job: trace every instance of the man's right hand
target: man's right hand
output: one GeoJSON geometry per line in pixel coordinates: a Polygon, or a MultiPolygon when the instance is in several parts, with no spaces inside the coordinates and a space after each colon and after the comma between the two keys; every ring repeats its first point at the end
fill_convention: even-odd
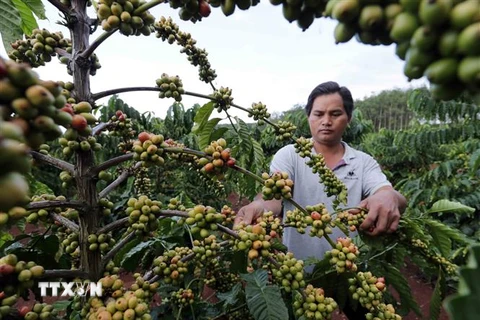
{"type": "Polygon", "coordinates": [[[263,201],[254,201],[249,204],[239,209],[239,210],[234,221],[234,227],[242,222],[246,225],[249,225],[256,221],[256,219],[262,216],[265,210],[263,203],[263,201]]]}

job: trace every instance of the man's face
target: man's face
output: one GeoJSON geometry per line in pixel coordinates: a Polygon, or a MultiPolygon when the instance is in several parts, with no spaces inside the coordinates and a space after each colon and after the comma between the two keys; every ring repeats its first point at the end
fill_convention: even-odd
{"type": "Polygon", "coordinates": [[[349,122],[349,119],[344,107],[342,98],[338,92],[333,94],[323,95],[316,98],[313,103],[311,112],[308,118],[311,133],[315,142],[324,145],[332,146],[338,144],[341,140],[344,132],[349,122]]]}

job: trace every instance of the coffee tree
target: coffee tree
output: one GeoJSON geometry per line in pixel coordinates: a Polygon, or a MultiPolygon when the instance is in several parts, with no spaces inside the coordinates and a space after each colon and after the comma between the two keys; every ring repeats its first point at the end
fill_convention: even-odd
{"type": "MultiPolygon", "coordinates": [[[[401,319],[400,312],[420,311],[399,269],[404,257],[411,254],[428,261],[428,266],[439,273],[430,316],[437,317],[447,277],[455,275],[457,267],[449,258],[452,242],[465,246],[469,242],[461,233],[432,219],[403,215],[397,235],[373,239],[361,234],[355,240],[351,238],[367,213],[352,214],[346,206],[347,188],[326,166],[322,155],[311,154],[312,142],[307,138],[294,136],[295,126],[285,121],[271,122],[266,106],[259,101],[248,108],[235,105],[231,88],[213,86],[216,73],[212,68],[206,51],[198,47],[190,34],[181,31],[171,18],[156,18],[147,11],[163,1],[102,1],[92,3],[98,16],[88,17],[86,0],[50,1],[63,14],[70,33],[70,40],[59,32],[34,29],[23,38],[12,42],[8,60],[0,59],[0,191],[0,225],[2,229],[2,257],[0,261],[0,318],[51,319],[126,319],[179,318],[329,319],[336,309],[363,307],[369,319],[401,319]],[[89,81],[101,66],[95,50],[115,32],[128,36],[154,35],[166,43],[179,45],[191,64],[198,67],[200,80],[212,85],[213,92],[203,95],[187,91],[180,77],[161,73],[153,87],[131,87],[93,93],[89,81]],[[234,210],[226,205],[216,208],[199,203],[183,203],[178,197],[162,202],[149,193],[147,174],[153,167],[185,162],[201,176],[216,185],[229,178],[232,171],[238,172],[256,182],[265,199],[282,199],[295,205],[295,210],[287,212],[283,220],[268,211],[252,225],[233,226],[234,210]],[[159,97],[179,102],[185,94],[209,100],[196,114],[194,131],[201,150],[193,150],[159,132],[135,132],[133,120],[119,109],[103,122],[96,118],[97,100],[106,96],[134,90],[159,91],[159,97]],[[285,172],[262,173],[259,167],[242,168],[237,163],[249,153],[256,160],[264,158],[261,146],[248,136],[248,126],[238,118],[236,126],[228,113],[230,108],[240,108],[261,125],[271,125],[279,142],[294,143],[297,152],[319,176],[327,194],[335,199],[332,213],[321,203],[303,208],[292,199],[293,182],[285,172]],[[280,241],[284,229],[289,227],[328,241],[333,247],[322,261],[316,261],[313,273],[304,272],[305,265],[313,263],[296,259],[280,241]],[[79,294],[61,308],[42,303],[37,281],[101,282],[102,296],[79,294]],[[32,165],[48,165],[58,169],[62,185],[70,196],[55,194],[30,194],[25,178],[32,165]],[[58,57],[72,77],[72,82],[43,81],[30,69],[48,63],[54,56],[58,57]],[[209,118],[214,110],[226,114],[237,133],[239,144],[234,145],[223,137],[226,129],[217,127],[220,118],[209,118]],[[101,161],[102,141],[114,136],[121,138],[116,156],[101,161]],[[6,230],[15,226],[23,230],[25,223],[37,226],[42,234],[12,237],[6,230]],[[122,268],[135,272],[133,282],[126,284],[120,273],[122,268]],[[133,194],[124,184],[132,175],[139,179],[133,194]],[[333,240],[328,236],[336,226],[345,232],[345,237],[333,240]],[[97,26],[106,31],[90,44],[90,35],[97,26]],[[401,301],[398,305],[388,291],[389,285],[397,289],[401,301]],[[123,198],[111,201],[112,192],[124,187],[123,198]],[[53,143],[61,145],[61,152],[57,157],[49,152],[53,143]],[[25,305],[32,291],[39,301],[25,305]]],[[[283,3],[285,16],[291,21],[297,19],[304,30],[321,12],[340,20],[348,11],[348,22],[356,20],[364,2],[347,1],[292,1],[283,3]],[[342,8],[346,2],[360,5],[355,10],[342,8]]],[[[187,1],[169,1],[169,6],[179,9],[180,18],[195,22],[207,17],[212,7],[220,6],[225,15],[231,15],[237,7],[243,10],[255,5],[255,1],[187,1]]],[[[428,212],[463,211],[471,209],[445,200],[435,203],[428,212]]],[[[476,90],[477,80],[474,76],[461,84],[461,89],[476,90]]],[[[468,32],[466,41],[473,48],[460,51],[461,55],[478,54],[468,32]]],[[[476,27],[476,16],[469,16],[463,27],[476,27]]],[[[388,27],[386,23],[366,23],[358,21],[369,28],[388,27]]],[[[437,1],[426,1],[420,9],[437,1]]],[[[404,1],[397,4],[407,11],[404,1]]]]}

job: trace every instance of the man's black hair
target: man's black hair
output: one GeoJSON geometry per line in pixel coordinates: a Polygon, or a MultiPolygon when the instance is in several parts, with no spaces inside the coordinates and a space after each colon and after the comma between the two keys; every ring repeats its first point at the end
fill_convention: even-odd
{"type": "Polygon", "coordinates": [[[307,106],[306,104],[305,109],[308,117],[310,115],[312,108],[314,100],[319,96],[337,93],[339,93],[342,98],[344,107],[348,117],[348,119],[351,119],[354,105],[351,93],[345,86],[340,87],[336,82],[331,81],[325,82],[320,84],[313,89],[308,98],[307,106]]]}

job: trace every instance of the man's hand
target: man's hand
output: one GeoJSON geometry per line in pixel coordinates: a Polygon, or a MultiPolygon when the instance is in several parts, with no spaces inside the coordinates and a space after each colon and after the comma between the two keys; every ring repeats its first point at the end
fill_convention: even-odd
{"type": "Polygon", "coordinates": [[[234,221],[234,227],[242,222],[247,225],[253,224],[251,223],[257,220],[256,219],[262,216],[265,210],[263,204],[259,201],[254,201],[249,204],[239,209],[239,210],[234,221]]]}
{"type": "Polygon", "coordinates": [[[396,231],[398,227],[401,214],[406,206],[406,200],[402,195],[390,187],[385,187],[380,189],[374,194],[360,202],[359,206],[368,210],[368,214],[363,223],[361,224],[360,229],[364,230],[367,234],[374,236],[386,233],[392,233],[396,231]]]}

